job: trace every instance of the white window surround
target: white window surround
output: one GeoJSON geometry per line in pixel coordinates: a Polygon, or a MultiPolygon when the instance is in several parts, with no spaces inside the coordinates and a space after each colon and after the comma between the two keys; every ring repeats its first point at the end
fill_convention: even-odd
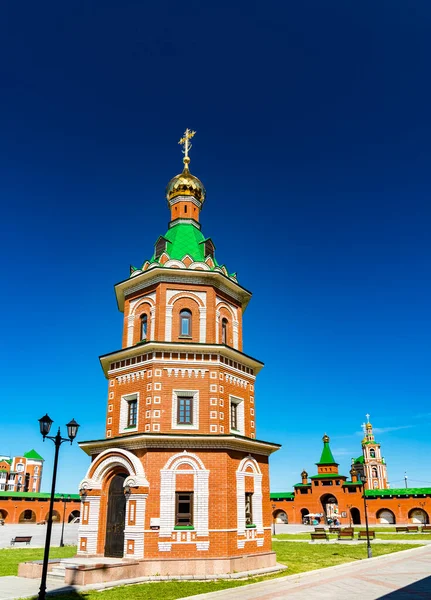
{"type": "Polygon", "coordinates": [[[245,429],[244,406],[244,400],[245,399],[233,396],[229,396],[229,430],[231,431],[240,433],[241,435],[245,435],[245,429]],[[238,429],[232,429],[230,422],[231,418],[230,403],[236,404],[237,408],[237,423],[238,429]]]}
{"type": "Polygon", "coordinates": [[[263,508],[262,503],[263,499],[262,492],[262,474],[256,460],[250,456],[242,460],[236,473],[237,487],[237,531],[239,535],[244,535],[247,529],[245,519],[245,477],[253,477],[253,486],[252,509],[253,519],[257,534],[263,534],[264,530],[263,525],[263,508]]]}
{"type": "Polygon", "coordinates": [[[173,390],[172,395],[172,414],[171,423],[172,429],[191,430],[195,430],[199,429],[199,390],[173,390]],[[193,397],[193,424],[177,424],[178,406],[178,397],[193,397]]]}
{"type": "Polygon", "coordinates": [[[24,464],[22,463],[18,463],[16,467],[16,469],[19,473],[20,472],[24,471],[24,464]]]}
{"type": "Polygon", "coordinates": [[[207,292],[191,292],[187,290],[170,290],[168,289],[166,293],[166,312],[165,335],[165,340],[169,342],[172,341],[172,322],[173,308],[176,301],[186,298],[193,300],[197,305],[198,311],[195,313],[199,312],[199,343],[206,343],[206,318],[207,292]]]}
{"type": "Polygon", "coordinates": [[[178,472],[192,473],[194,481],[193,489],[194,495],[193,511],[194,509],[193,522],[197,537],[202,536],[208,536],[209,504],[209,489],[208,484],[210,471],[206,469],[202,461],[197,455],[184,451],[173,456],[169,459],[164,467],[160,472],[161,476],[160,497],[160,526],[159,537],[171,537],[174,530],[175,522],[175,504],[176,476],[178,472]],[[193,468],[181,469],[182,465],[193,468]]]}
{"type": "Polygon", "coordinates": [[[135,431],[138,427],[139,423],[139,392],[124,395],[121,397],[120,408],[119,433],[135,431]],[[128,419],[129,401],[133,400],[137,400],[137,405],[136,426],[132,427],[128,427],[128,419]]]}

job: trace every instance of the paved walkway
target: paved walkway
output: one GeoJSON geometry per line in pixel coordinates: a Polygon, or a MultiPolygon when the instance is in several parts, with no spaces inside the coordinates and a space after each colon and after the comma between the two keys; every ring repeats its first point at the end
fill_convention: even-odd
{"type": "MultiPolygon", "coordinates": [[[[375,600],[431,600],[431,545],[375,558],[280,578],[217,592],[188,597],[192,600],[375,600]]],[[[40,584],[39,580],[9,576],[0,578],[0,600],[13,600],[37,595],[40,584]]],[[[114,587],[114,582],[86,586],[66,586],[62,582],[48,581],[47,591],[59,593],[69,591],[81,592],[109,587],[114,587]]],[[[132,583],[132,579],[115,582],[117,586],[132,583]]]]}
{"type": "Polygon", "coordinates": [[[193,596],[192,600],[364,600],[431,600],[431,546],[425,546],[390,555],[383,556],[311,572],[279,578],[238,588],[193,596]]]}

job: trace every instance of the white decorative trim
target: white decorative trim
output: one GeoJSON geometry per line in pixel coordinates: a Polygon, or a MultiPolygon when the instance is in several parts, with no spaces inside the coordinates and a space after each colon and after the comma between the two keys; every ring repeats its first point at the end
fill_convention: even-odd
{"type": "Polygon", "coordinates": [[[169,459],[164,467],[160,472],[161,476],[160,499],[160,529],[159,533],[160,537],[171,537],[174,531],[175,519],[175,502],[176,480],[176,472],[181,465],[185,464],[192,468],[194,479],[194,531],[196,535],[203,537],[208,536],[208,528],[209,512],[208,508],[209,494],[209,488],[208,484],[210,471],[205,468],[203,462],[197,455],[184,451],[184,452],[176,454],[169,459]]]}
{"type": "MultiPolygon", "coordinates": [[[[127,501],[126,506],[126,515],[124,533],[124,557],[143,558],[144,556],[144,527],[145,519],[146,501],[149,494],[132,494],[127,501]],[[134,525],[128,525],[130,512],[130,500],[136,501],[136,507],[134,517],[134,525]],[[128,554],[128,542],[134,541],[134,551],[132,555],[128,554]]],[[[125,480],[125,484],[134,487],[131,482],[132,478],[130,477],[125,480]]]]}
{"type": "Polygon", "coordinates": [[[77,555],[96,554],[97,552],[97,540],[100,506],[100,496],[90,496],[85,500],[88,507],[88,524],[82,524],[82,518],[78,530],[78,548],[77,555]],[[80,541],[81,537],[87,538],[86,551],[80,551],[80,541]]]}
{"type": "Polygon", "coordinates": [[[172,340],[172,320],[173,306],[168,306],[167,304],[165,311],[166,316],[165,323],[165,338],[167,342],[171,342],[172,340]]]}
{"type": "Polygon", "coordinates": [[[138,381],[142,379],[144,379],[146,371],[147,370],[142,370],[138,371],[134,371],[134,372],[123,375],[116,376],[116,379],[119,385],[123,384],[138,381]]]}
{"type": "Polygon", "coordinates": [[[238,535],[251,535],[245,525],[245,476],[253,477],[253,489],[252,504],[253,520],[256,527],[254,530],[258,533],[263,533],[263,513],[262,504],[263,500],[262,491],[262,474],[258,463],[253,457],[249,456],[243,459],[240,464],[236,473],[237,487],[237,517],[238,535]],[[252,472],[246,471],[251,466],[252,472]]]}
{"type": "Polygon", "coordinates": [[[207,311],[206,307],[199,307],[199,342],[202,343],[206,343],[206,315],[207,311]]]}
{"type": "Polygon", "coordinates": [[[231,414],[230,405],[231,403],[236,404],[237,408],[237,426],[238,426],[237,430],[241,435],[245,435],[245,416],[244,403],[244,399],[230,395],[229,398],[229,430],[233,431],[231,423],[231,414]]]}
{"type": "Polygon", "coordinates": [[[170,377],[174,374],[175,377],[178,377],[179,375],[184,378],[186,375],[190,378],[192,375],[196,378],[199,377],[204,378],[206,372],[208,372],[208,369],[199,368],[191,367],[184,368],[174,367],[164,367],[164,370],[166,370],[169,377],[170,377]]]}
{"type": "Polygon", "coordinates": [[[141,486],[148,487],[149,484],[146,478],[142,463],[136,456],[127,450],[116,448],[112,448],[104,451],[99,454],[94,462],[90,466],[85,477],[79,485],[80,489],[90,490],[101,489],[103,480],[107,473],[115,466],[122,466],[130,475],[134,477],[135,486],[141,486]],[[95,462],[98,466],[94,469],[95,462]]]}

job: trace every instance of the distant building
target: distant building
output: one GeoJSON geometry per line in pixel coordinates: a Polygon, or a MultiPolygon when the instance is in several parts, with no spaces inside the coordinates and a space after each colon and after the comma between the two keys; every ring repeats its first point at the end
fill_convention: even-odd
{"type": "Polygon", "coordinates": [[[362,455],[352,461],[350,480],[344,475],[340,474],[329,444],[330,438],[325,434],[323,438],[323,450],[317,466],[317,474],[308,477],[308,473],[304,470],[301,474],[301,482],[294,485],[294,492],[270,493],[274,522],[298,524],[315,520],[322,524],[327,524],[336,520],[342,525],[365,524],[364,505],[364,486],[361,480],[361,475],[366,474],[365,493],[369,524],[424,524],[430,522],[431,508],[431,487],[423,488],[404,488],[390,489],[387,478],[387,467],[384,459],[381,455],[380,444],[375,441],[371,423],[367,422],[364,426],[364,437],[362,441],[362,455]]]}
{"type": "MultiPolygon", "coordinates": [[[[27,524],[44,522],[48,519],[50,493],[30,492],[0,491],[0,520],[7,524],[20,523],[27,524]]],[[[55,495],[53,515],[53,522],[59,522],[63,520],[63,516],[66,523],[80,517],[80,507],[81,503],[79,494],[63,494],[57,493],[55,495]]]]}
{"type": "Polygon", "coordinates": [[[33,449],[20,456],[11,457],[0,454],[0,491],[31,492],[35,493],[40,492],[44,459],[33,449]]]}

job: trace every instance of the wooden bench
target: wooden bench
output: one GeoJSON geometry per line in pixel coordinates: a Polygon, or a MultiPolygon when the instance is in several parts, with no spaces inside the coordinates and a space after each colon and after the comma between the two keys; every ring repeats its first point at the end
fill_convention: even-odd
{"type": "Polygon", "coordinates": [[[316,527],[314,528],[315,532],[322,533],[322,532],[325,533],[325,528],[323,527],[316,527]]]}
{"type": "Polygon", "coordinates": [[[396,526],[396,532],[399,533],[403,532],[407,532],[407,526],[396,526]]]}
{"type": "Polygon", "coordinates": [[[320,531],[318,532],[312,532],[310,533],[312,542],[313,541],[316,540],[320,540],[320,539],[324,540],[329,541],[329,539],[328,534],[324,531],[320,531]]]}
{"type": "Polygon", "coordinates": [[[407,526],[407,532],[412,533],[420,532],[419,531],[419,527],[416,525],[411,525],[407,526]]]}
{"type": "MultiPolygon", "coordinates": [[[[359,531],[358,534],[358,540],[365,539],[367,539],[367,532],[365,531],[359,531]]],[[[376,533],[374,530],[369,530],[368,532],[370,540],[371,539],[375,539],[376,533]]]]}
{"type": "Polygon", "coordinates": [[[11,545],[15,545],[17,543],[25,543],[28,545],[30,544],[32,537],[33,536],[16,536],[16,537],[11,539],[11,545]]]}
{"type": "Polygon", "coordinates": [[[329,533],[338,533],[342,530],[341,529],[340,527],[331,527],[330,525],[329,529],[329,533]]]}
{"type": "Polygon", "coordinates": [[[423,525],[422,528],[422,533],[430,532],[431,534],[431,525],[423,525]]]}
{"type": "Polygon", "coordinates": [[[348,539],[353,540],[354,535],[354,531],[353,530],[343,529],[345,530],[341,530],[338,534],[338,540],[343,539],[348,539]]]}

